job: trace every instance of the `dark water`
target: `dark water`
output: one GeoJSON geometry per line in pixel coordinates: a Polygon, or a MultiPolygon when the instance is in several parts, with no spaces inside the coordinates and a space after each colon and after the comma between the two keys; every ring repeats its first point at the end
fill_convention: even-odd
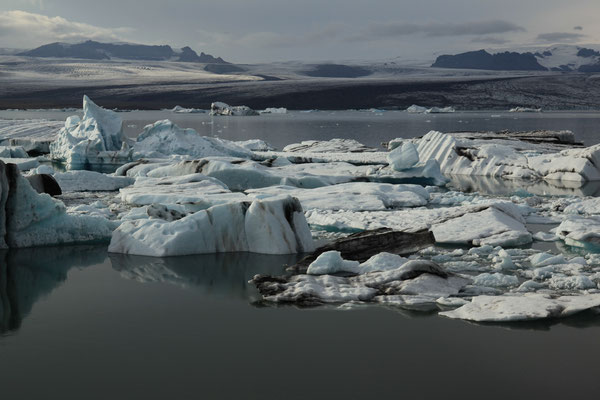
{"type": "MultiPolygon", "coordinates": [[[[290,112],[286,114],[268,114],[252,117],[212,117],[207,114],[180,114],[167,111],[134,111],[120,113],[124,121],[124,129],[126,134],[133,138],[140,133],[145,125],[163,119],[169,119],[182,127],[196,129],[201,135],[218,137],[233,140],[263,139],[280,149],[288,144],[300,141],[313,139],[326,140],[334,138],[352,138],[370,146],[378,147],[382,143],[398,137],[408,138],[421,136],[432,130],[447,132],[457,131],[504,130],[572,130],[578,139],[588,145],[600,143],[600,112],[553,112],[539,113],[459,112],[451,114],[411,114],[399,111],[375,112],[347,111],[290,112]]],[[[63,120],[74,112],[12,111],[0,111],[0,118],[43,118],[63,120]]]]}
{"type": "Polygon", "coordinates": [[[262,307],[255,304],[256,294],[245,282],[255,273],[276,273],[295,258],[237,254],[159,259],[108,255],[103,246],[30,249],[2,254],[0,289],[2,308],[0,347],[0,391],[4,399],[195,399],[418,398],[582,398],[599,390],[600,320],[584,316],[561,321],[509,326],[475,325],[438,317],[413,315],[378,307],[349,311],[262,307]]]}

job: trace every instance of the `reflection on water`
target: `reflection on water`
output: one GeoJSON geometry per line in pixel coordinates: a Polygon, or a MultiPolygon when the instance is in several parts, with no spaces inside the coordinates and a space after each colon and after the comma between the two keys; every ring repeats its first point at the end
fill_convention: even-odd
{"type": "Polygon", "coordinates": [[[577,182],[545,181],[511,180],[498,178],[497,177],[457,175],[450,177],[449,187],[455,190],[467,192],[477,192],[487,195],[500,196],[509,195],[524,191],[534,195],[538,195],[543,196],[547,195],[568,196],[592,196],[596,197],[600,196],[600,181],[588,182],[581,184],[577,182]]]}
{"type": "Polygon", "coordinates": [[[143,283],[152,282],[174,284],[186,289],[200,290],[208,295],[244,299],[250,302],[258,301],[258,292],[247,282],[256,274],[266,274],[279,275],[284,273],[285,266],[294,264],[301,256],[295,255],[272,256],[249,253],[226,253],[164,258],[159,258],[113,254],[107,255],[106,246],[79,246],[45,247],[4,251],[0,252],[0,334],[18,330],[23,320],[31,311],[35,303],[49,295],[58,287],[67,281],[69,270],[102,264],[109,256],[113,269],[119,272],[121,277],[143,283]]]}
{"type": "Polygon", "coordinates": [[[68,271],[74,267],[84,267],[102,262],[106,255],[106,248],[97,246],[68,246],[64,247],[48,247],[21,249],[0,252],[0,334],[20,329],[22,320],[30,313],[34,304],[45,296],[49,295],[52,291],[66,281],[68,271]]]}
{"type": "MultiPolygon", "coordinates": [[[[256,274],[284,275],[286,266],[294,264],[302,256],[296,255],[285,255],[277,256],[248,253],[227,253],[161,258],[115,254],[108,254],[105,246],[64,246],[13,250],[0,252],[0,334],[18,331],[23,320],[30,314],[36,302],[48,296],[57,288],[67,282],[69,271],[73,268],[83,269],[90,266],[103,264],[107,259],[120,278],[143,283],[165,284],[178,286],[183,290],[199,291],[202,295],[224,299],[237,299],[248,305],[265,305],[279,309],[294,308],[288,305],[266,304],[260,301],[260,295],[248,281],[256,274]]],[[[559,324],[576,327],[600,326],[600,317],[590,312],[570,318],[510,324],[495,324],[509,329],[548,330],[553,326],[559,324]]],[[[343,308],[349,312],[377,307],[391,310],[409,319],[431,317],[437,313],[417,312],[391,307],[364,304],[343,308]]],[[[120,302],[118,295],[111,292],[112,302],[120,302]]],[[[339,310],[337,306],[320,307],[327,310],[339,310]]]]}
{"type": "Polygon", "coordinates": [[[248,281],[256,274],[282,275],[287,265],[292,265],[301,257],[297,255],[266,255],[245,253],[224,253],[160,258],[117,254],[109,254],[113,269],[120,272],[122,277],[140,282],[159,282],[173,284],[186,288],[198,289],[210,294],[222,296],[243,298],[253,302],[259,294],[248,281]]]}

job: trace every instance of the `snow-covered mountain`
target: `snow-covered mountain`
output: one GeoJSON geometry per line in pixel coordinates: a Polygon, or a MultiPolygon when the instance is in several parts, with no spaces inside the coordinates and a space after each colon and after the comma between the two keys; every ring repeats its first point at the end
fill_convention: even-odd
{"type": "Polygon", "coordinates": [[[600,72],[600,53],[597,49],[570,45],[556,45],[546,48],[536,50],[534,54],[539,64],[540,64],[549,70],[558,71],[600,72]]]}
{"type": "Polygon", "coordinates": [[[467,52],[454,55],[440,55],[431,67],[444,68],[467,69],[496,70],[555,71],[569,72],[573,71],[584,72],[600,72],[600,46],[596,45],[583,47],[572,45],[555,45],[547,47],[537,47],[523,48],[516,50],[483,50],[467,52]]]}

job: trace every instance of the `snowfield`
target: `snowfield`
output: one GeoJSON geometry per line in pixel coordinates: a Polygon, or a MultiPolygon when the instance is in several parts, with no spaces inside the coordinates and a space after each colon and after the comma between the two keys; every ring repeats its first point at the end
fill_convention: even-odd
{"type": "MultiPolygon", "coordinates": [[[[165,119],[145,127],[135,141],[124,137],[120,115],[100,107],[84,96],[83,117],[69,117],[60,127],[49,121],[3,121],[0,125],[0,198],[2,246],[11,248],[92,242],[109,242],[109,252],[157,257],[226,252],[252,252],[268,254],[306,253],[308,257],[283,276],[256,275],[253,279],[265,304],[332,305],[349,308],[370,304],[417,311],[438,312],[441,316],[480,322],[503,322],[564,317],[600,307],[600,204],[596,197],[586,197],[580,189],[590,182],[600,181],[600,146],[578,147],[571,132],[469,133],[425,132],[421,139],[397,139],[389,143],[389,152],[374,151],[355,140],[309,141],[290,145],[279,153],[260,140],[237,142],[201,136],[192,129],[183,129],[165,119]],[[397,233],[409,239],[405,250],[386,240],[397,233]],[[356,246],[372,246],[374,255],[366,258],[352,252],[356,246]],[[499,186],[503,182],[518,189],[500,194],[482,188],[499,186]],[[90,170],[113,166],[117,172],[106,174],[90,170]],[[68,169],[62,172],[48,165],[51,159],[68,169]],[[51,193],[54,182],[61,188],[62,194],[51,193]]],[[[220,103],[214,106],[213,113],[230,115],[249,111],[220,103]]]]}

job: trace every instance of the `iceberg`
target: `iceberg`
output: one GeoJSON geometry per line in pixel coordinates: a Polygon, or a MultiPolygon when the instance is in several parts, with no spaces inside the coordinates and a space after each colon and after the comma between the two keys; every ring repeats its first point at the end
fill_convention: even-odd
{"type": "Polygon", "coordinates": [[[202,109],[192,108],[185,108],[181,106],[177,105],[171,110],[174,113],[180,113],[184,114],[195,113],[205,113],[206,111],[202,109]]]}
{"type": "Polygon", "coordinates": [[[54,142],[50,143],[50,157],[54,160],[64,163],[70,169],[83,169],[91,167],[110,165],[119,165],[132,160],[132,151],[129,147],[129,141],[124,135],[122,129],[122,120],[116,112],[103,109],[91,101],[88,97],[84,95],[83,102],[83,118],[81,119],[77,116],[72,116],[67,119],[64,126],[59,132],[54,142]]]}
{"type": "Polygon", "coordinates": [[[507,179],[544,180],[559,182],[563,185],[582,185],[586,182],[600,180],[600,170],[595,166],[600,165],[600,145],[582,149],[570,149],[556,152],[561,147],[545,144],[535,145],[526,141],[520,141],[510,137],[502,139],[502,135],[495,135],[496,140],[489,140],[479,134],[479,139],[469,138],[459,134],[444,134],[440,132],[431,131],[418,141],[417,150],[421,160],[435,160],[439,163],[442,173],[447,176],[461,175],[497,177],[507,179]]]}
{"type": "Polygon", "coordinates": [[[238,116],[255,116],[260,114],[258,112],[244,105],[240,106],[231,106],[225,103],[221,102],[215,102],[211,104],[210,115],[238,116]]]}
{"type": "Polygon", "coordinates": [[[287,254],[308,252],[314,250],[313,241],[299,202],[291,197],[231,203],[219,205],[202,210],[173,221],[156,218],[125,221],[114,231],[109,248],[109,252],[142,255],[158,257],[223,252],[249,252],[269,254],[287,254]]]}
{"type": "Polygon", "coordinates": [[[227,156],[249,158],[253,156],[252,152],[229,141],[211,137],[201,136],[194,130],[189,128],[183,129],[168,120],[163,120],[145,126],[143,132],[137,137],[136,142],[133,146],[134,158],[168,158],[174,155],[188,156],[194,158],[199,158],[213,156],[227,156]]]}
{"type": "Polygon", "coordinates": [[[39,194],[32,187],[26,178],[21,175],[16,165],[0,163],[0,234],[2,238],[0,242],[0,248],[8,247],[15,248],[62,244],[107,241],[118,224],[104,218],[85,216],[68,215],[64,204],[45,193],[39,194]]]}

